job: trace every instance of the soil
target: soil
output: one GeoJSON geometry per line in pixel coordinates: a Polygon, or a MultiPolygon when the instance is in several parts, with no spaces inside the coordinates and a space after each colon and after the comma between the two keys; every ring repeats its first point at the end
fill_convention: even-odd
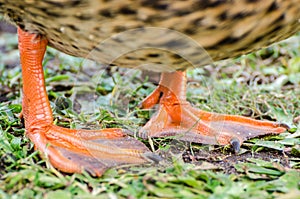
{"type": "Polygon", "coordinates": [[[247,159],[251,158],[258,159],[270,162],[274,162],[274,161],[284,166],[285,167],[289,168],[289,164],[288,157],[283,153],[279,151],[268,149],[268,151],[253,152],[249,151],[242,154],[225,153],[219,150],[213,151],[198,150],[193,152],[193,154],[192,155],[190,151],[186,151],[182,156],[183,160],[186,162],[192,163],[196,164],[201,165],[203,161],[209,162],[210,163],[217,167],[218,170],[222,170],[225,173],[230,174],[234,174],[238,173],[234,166],[235,165],[239,163],[248,162],[247,159]]]}

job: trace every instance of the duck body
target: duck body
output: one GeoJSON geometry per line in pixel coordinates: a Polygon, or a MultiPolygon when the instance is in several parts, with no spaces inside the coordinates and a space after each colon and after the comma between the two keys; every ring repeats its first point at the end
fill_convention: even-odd
{"type": "Polygon", "coordinates": [[[141,138],[173,136],[177,139],[208,144],[232,145],[236,152],[245,139],[261,135],[284,132],[288,126],[278,123],[254,120],[245,117],[205,112],[192,107],[186,100],[186,78],[185,69],[194,65],[199,67],[214,60],[219,60],[236,56],[262,47],[277,41],[287,38],[300,30],[300,0],[180,0],[176,1],[164,0],[160,1],[144,0],[26,0],[0,0],[0,12],[18,26],[19,44],[23,78],[23,112],[27,135],[35,145],[49,160],[54,167],[66,172],[81,172],[85,170],[94,175],[99,176],[108,168],[124,164],[138,164],[161,159],[150,151],[145,145],[134,139],[126,136],[126,131],[122,129],[78,130],[62,128],[54,125],[52,113],[45,87],[42,63],[47,44],[72,56],[84,57],[108,64],[131,68],[142,65],[141,69],[151,70],[162,73],[161,80],[156,90],[142,102],[142,108],[150,108],[156,104],[160,105],[158,112],[139,132],[141,138]],[[148,67],[142,63],[154,63],[155,67],[148,67]]]}
{"type": "MultiPolygon", "coordinates": [[[[171,65],[177,70],[180,64],[180,69],[188,67],[187,63],[178,56],[173,56],[167,51],[157,51],[160,47],[164,48],[171,43],[176,46],[177,35],[170,35],[153,30],[148,33],[142,30],[149,27],[161,28],[177,31],[198,43],[209,55],[215,61],[237,56],[260,48],[280,40],[287,38],[300,30],[299,22],[300,14],[300,0],[260,0],[256,1],[246,0],[199,0],[175,1],[165,0],[161,1],[139,0],[127,0],[123,1],[117,0],[64,0],[60,1],[54,0],[41,1],[37,0],[20,1],[0,0],[0,13],[4,13],[13,22],[24,30],[42,35],[47,38],[49,45],[65,53],[79,57],[90,58],[102,62],[108,62],[104,57],[118,50],[117,48],[110,48],[98,46],[104,41],[123,32],[123,37],[108,46],[130,46],[128,50],[117,56],[113,60],[117,66],[131,68],[146,62],[159,63],[171,65]],[[144,47],[150,47],[155,40],[157,43],[154,50],[140,50],[144,47]],[[139,32],[125,34],[127,30],[139,29],[139,32]],[[136,51],[133,55],[129,55],[131,51],[136,51]],[[162,63],[165,59],[167,64],[162,63]],[[128,53],[128,56],[121,56],[128,53]],[[117,60],[120,56],[122,59],[117,60]]],[[[165,67],[161,66],[156,72],[165,72],[165,67]]],[[[184,46],[179,48],[188,48],[184,46]]]]}

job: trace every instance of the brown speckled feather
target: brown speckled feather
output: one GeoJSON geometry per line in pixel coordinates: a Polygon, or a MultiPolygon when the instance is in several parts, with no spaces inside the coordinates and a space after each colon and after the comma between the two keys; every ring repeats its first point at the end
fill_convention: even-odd
{"type": "MultiPolygon", "coordinates": [[[[99,61],[109,63],[113,61],[116,65],[124,67],[135,67],[141,64],[145,64],[144,69],[155,70],[159,72],[187,68],[189,64],[181,56],[195,64],[200,58],[204,60],[208,57],[195,42],[204,48],[213,60],[218,60],[236,56],[259,48],[288,37],[300,30],[300,0],[179,0],[175,1],[167,0],[154,1],[150,0],[0,0],[0,13],[4,13],[11,20],[23,29],[44,35],[48,39],[51,46],[61,51],[75,56],[86,57],[99,61]],[[159,66],[151,68],[147,66],[148,61],[159,66]],[[121,55],[121,59],[115,61],[121,55]]],[[[206,64],[207,60],[196,64],[206,64]]]]}

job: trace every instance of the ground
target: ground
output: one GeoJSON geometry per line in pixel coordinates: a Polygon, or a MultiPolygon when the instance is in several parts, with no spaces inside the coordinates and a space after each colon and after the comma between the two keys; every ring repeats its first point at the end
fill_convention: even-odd
{"type": "MultiPolygon", "coordinates": [[[[17,38],[14,28],[1,24],[0,41],[0,186],[0,198],[153,198],[293,198],[300,196],[300,124],[300,34],[288,40],[257,52],[231,60],[218,62],[213,65],[188,71],[188,100],[197,107],[209,111],[248,116],[253,118],[279,121],[290,125],[291,130],[282,134],[251,139],[243,144],[240,153],[234,154],[229,146],[212,146],[182,142],[170,139],[152,139],[142,141],[165,159],[158,165],[152,164],[139,166],[112,168],[100,178],[94,178],[86,174],[64,174],[52,168],[33,150],[33,145],[25,135],[23,121],[18,117],[21,110],[21,71],[17,46],[17,38]]],[[[97,66],[85,60],[68,56],[49,47],[44,62],[47,88],[54,112],[55,122],[59,125],[74,128],[91,128],[122,127],[137,132],[156,110],[140,110],[137,105],[156,87],[158,75],[144,72],[113,67],[97,66]]]]}

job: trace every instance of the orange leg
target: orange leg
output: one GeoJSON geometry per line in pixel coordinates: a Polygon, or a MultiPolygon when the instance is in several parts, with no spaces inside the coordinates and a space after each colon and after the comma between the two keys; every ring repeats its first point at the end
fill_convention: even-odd
{"type": "Polygon", "coordinates": [[[68,129],[56,126],[53,123],[52,113],[45,88],[42,64],[43,57],[47,46],[47,40],[38,35],[28,33],[18,28],[19,42],[19,47],[21,60],[23,79],[23,115],[25,120],[26,132],[31,141],[34,142],[36,148],[45,156],[49,159],[52,165],[62,171],[71,173],[76,172],[88,171],[91,175],[100,176],[107,169],[113,166],[124,164],[139,164],[144,163],[150,160],[155,160],[160,158],[149,151],[145,145],[138,141],[130,137],[126,136],[125,131],[121,129],[85,130],[76,130],[68,129]]]}
{"type": "Polygon", "coordinates": [[[159,85],[153,93],[142,102],[142,108],[150,108],[159,102],[160,106],[157,114],[140,130],[140,136],[144,138],[148,136],[153,137],[175,136],[175,139],[179,139],[194,142],[208,144],[217,144],[224,145],[231,144],[236,152],[239,151],[240,145],[247,139],[258,136],[268,134],[276,134],[284,132],[288,128],[285,124],[280,124],[267,121],[260,121],[240,116],[235,116],[222,114],[212,113],[200,110],[193,107],[186,100],[186,72],[175,72],[171,73],[163,73],[159,85]]]}

